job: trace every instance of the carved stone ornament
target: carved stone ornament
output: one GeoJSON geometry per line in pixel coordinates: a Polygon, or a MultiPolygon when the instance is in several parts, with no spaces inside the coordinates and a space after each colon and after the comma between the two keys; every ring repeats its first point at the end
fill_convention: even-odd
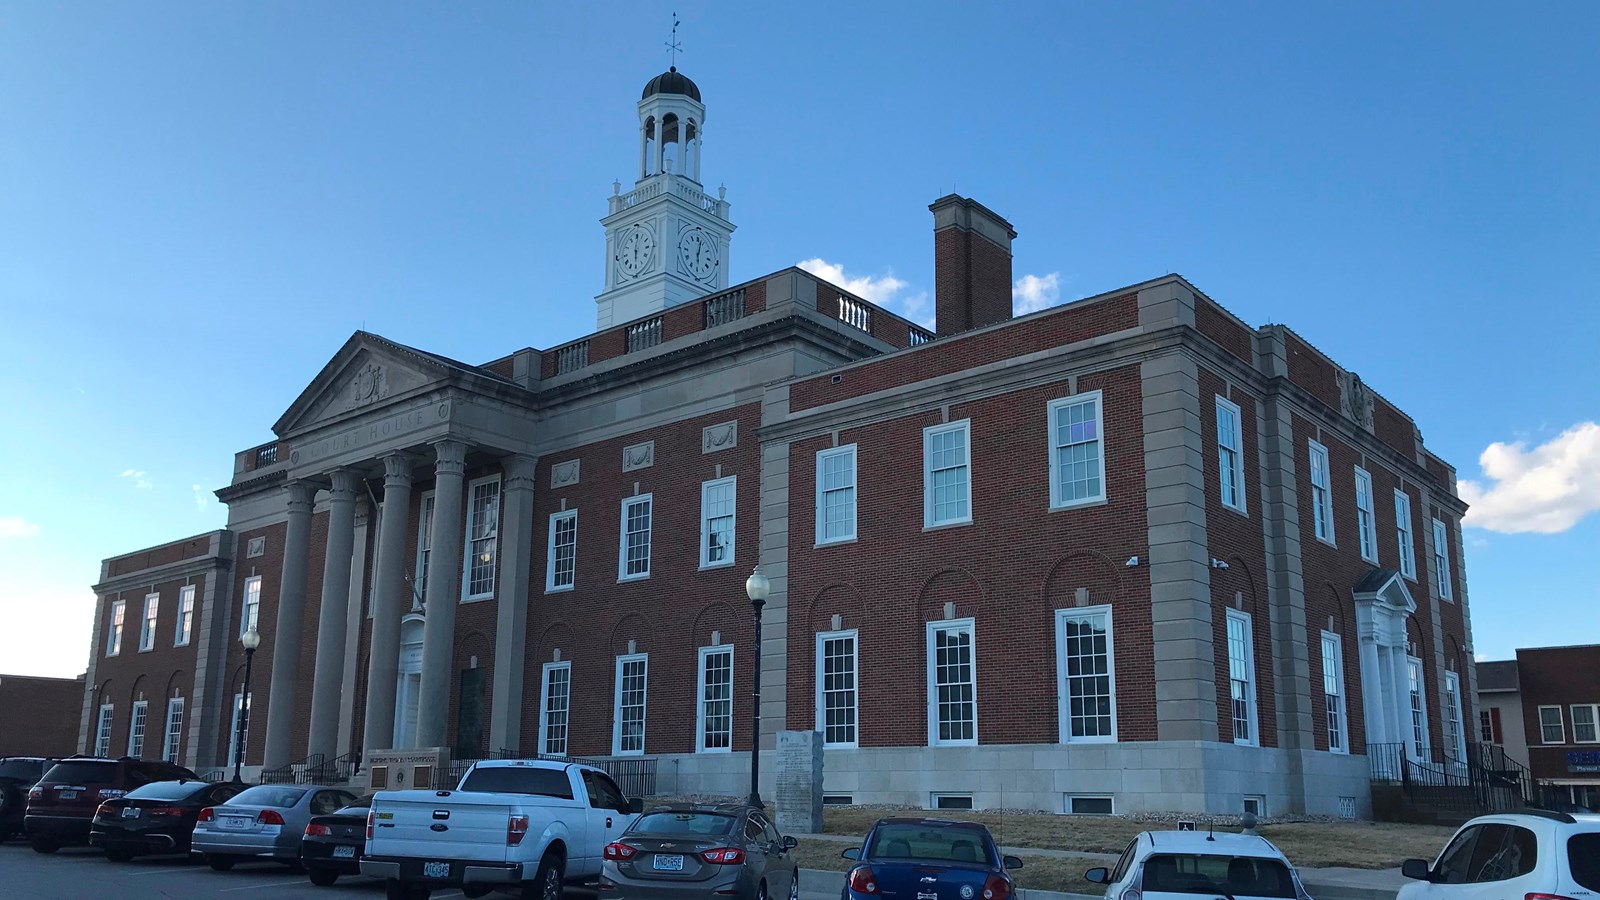
{"type": "Polygon", "coordinates": [[[1355,372],[1346,372],[1341,375],[1339,382],[1341,397],[1341,405],[1343,414],[1369,432],[1374,430],[1374,397],[1355,372]]]}
{"type": "Polygon", "coordinates": [[[387,398],[389,394],[386,374],[383,366],[375,363],[369,363],[356,374],[353,385],[351,407],[358,408],[387,398]]]}
{"type": "Polygon", "coordinates": [[[551,488],[555,489],[578,484],[580,475],[580,460],[575,459],[555,464],[551,468],[551,488]]]}
{"type": "Polygon", "coordinates": [[[625,447],[622,454],[622,471],[626,472],[651,467],[654,463],[654,440],[625,447]]]}
{"type": "Polygon", "coordinates": [[[254,558],[264,556],[266,540],[265,536],[258,536],[250,539],[247,544],[247,558],[254,558]]]}
{"type": "Polygon", "coordinates": [[[707,454],[714,452],[731,449],[737,446],[737,420],[706,427],[703,431],[702,451],[707,454]]]}

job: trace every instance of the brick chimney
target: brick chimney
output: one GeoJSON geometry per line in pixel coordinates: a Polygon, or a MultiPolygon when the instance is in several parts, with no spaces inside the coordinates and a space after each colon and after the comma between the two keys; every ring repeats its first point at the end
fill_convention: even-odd
{"type": "Polygon", "coordinates": [[[929,208],[934,215],[935,257],[936,330],[939,335],[949,335],[1008,320],[1012,317],[1012,260],[1011,243],[1017,234],[1007,221],[974,200],[951,194],[936,200],[929,208]]]}

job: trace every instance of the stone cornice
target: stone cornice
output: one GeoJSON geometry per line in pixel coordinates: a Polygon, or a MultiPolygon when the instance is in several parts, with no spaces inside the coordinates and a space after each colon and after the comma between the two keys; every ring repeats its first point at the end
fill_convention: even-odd
{"type": "Polygon", "coordinates": [[[218,553],[169,563],[107,579],[91,588],[97,595],[143,589],[159,583],[227,568],[233,561],[230,556],[218,553]]]}
{"type": "Polygon", "coordinates": [[[214,494],[220,502],[226,504],[248,495],[261,492],[275,487],[287,481],[287,466],[279,470],[245,480],[217,489],[214,494]]]}

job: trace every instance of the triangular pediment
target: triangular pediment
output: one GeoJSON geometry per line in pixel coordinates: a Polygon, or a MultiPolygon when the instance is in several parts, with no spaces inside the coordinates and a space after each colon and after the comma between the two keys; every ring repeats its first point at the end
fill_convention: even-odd
{"type": "Polygon", "coordinates": [[[1353,591],[1355,599],[1359,601],[1379,602],[1393,609],[1410,614],[1416,612],[1417,606],[1408,589],[1402,576],[1397,570],[1378,567],[1373,567],[1355,585],[1353,591]]]}
{"type": "Polygon", "coordinates": [[[357,331],[299,396],[272,428],[280,437],[360,414],[366,408],[383,406],[387,401],[412,394],[433,384],[450,380],[457,367],[445,360],[392,342],[373,334],[357,331]]]}

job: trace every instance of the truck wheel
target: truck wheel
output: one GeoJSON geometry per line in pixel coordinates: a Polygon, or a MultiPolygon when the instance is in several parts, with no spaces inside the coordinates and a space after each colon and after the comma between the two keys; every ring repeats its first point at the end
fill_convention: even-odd
{"type": "Polygon", "coordinates": [[[310,881],[313,885],[322,887],[331,886],[335,884],[339,876],[339,872],[329,869],[322,869],[318,868],[309,870],[308,875],[310,881]]]}
{"type": "Polygon", "coordinates": [[[43,854],[52,854],[56,852],[60,849],[60,844],[54,841],[46,839],[34,839],[31,843],[32,849],[36,852],[43,854]]]}
{"type": "Polygon", "coordinates": [[[530,884],[525,884],[523,890],[523,900],[562,900],[564,885],[564,866],[559,856],[550,852],[546,852],[539,864],[534,881],[530,884]]]}

